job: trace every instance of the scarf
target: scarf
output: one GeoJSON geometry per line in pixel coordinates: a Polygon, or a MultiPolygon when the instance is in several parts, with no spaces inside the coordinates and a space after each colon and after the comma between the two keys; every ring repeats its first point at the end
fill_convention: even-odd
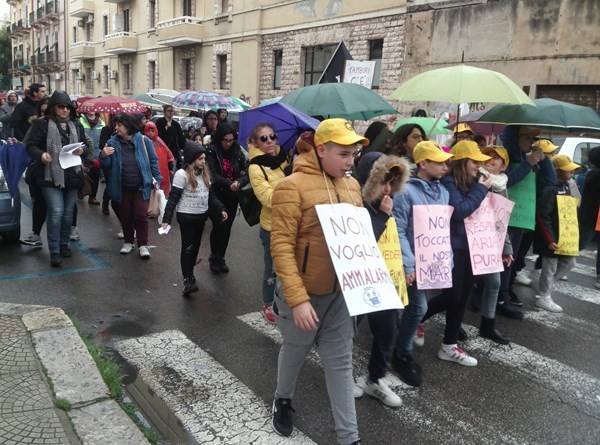
{"type": "Polygon", "coordinates": [[[93,119],[91,119],[85,114],[84,116],[87,121],[92,128],[93,128],[98,124],[99,120],[99,116],[97,115],[95,115],[93,119]]]}
{"type": "MultiPolygon", "coordinates": [[[[64,171],[60,165],[59,158],[61,150],[63,146],[61,134],[69,138],[69,143],[74,143],[78,142],[78,136],[76,128],[73,122],[69,119],[63,121],[58,119],[48,119],[48,127],[46,141],[46,151],[51,155],[51,162],[45,166],[45,181],[52,182],[56,187],[65,188],[65,184],[64,171]],[[60,124],[66,125],[64,130],[60,124]],[[59,125],[56,124],[58,120],[59,125]]],[[[75,171],[77,172],[81,170],[81,166],[76,166],[75,171]]]]}
{"type": "Polygon", "coordinates": [[[492,180],[492,191],[495,193],[502,193],[506,190],[508,178],[506,174],[502,173],[496,175],[490,173],[482,167],[479,168],[481,172],[490,176],[492,180]]]}
{"type": "Polygon", "coordinates": [[[274,169],[279,168],[282,163],[286,162],[287,158],[287,152],[283,149],[279,148],[279,153],[275,156],[268,155],[266,154],[258,156],[254,158],[250,161],[250,164],[256,164],[274,169]]]}

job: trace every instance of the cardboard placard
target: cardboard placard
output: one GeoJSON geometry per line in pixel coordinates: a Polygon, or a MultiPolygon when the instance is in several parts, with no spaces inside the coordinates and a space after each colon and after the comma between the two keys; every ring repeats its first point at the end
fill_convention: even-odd
{"type": "Polygon", "coordinates": [[[553,252],[558,255],[573,256],[579,256],[579,230],[577,214],[578,200],[572,196],[564,195],[557,195],[558,227],[558,248],[553,252]]]}
{"type": "Polygon", "coordinates": [[[515,203],[510,219],[509,226],[533,230],[535,229],[536,195],[536,180],[534,172],[530,172],[525,178],[513,186],[507,189],[509,199],[515,203]]]}
{"type": "Polygon", "coordinates": [[[379,248],[398,294],[402,301],[403,305],[408,305],[408,299],[401,248],[395,218],[388,219],[385,231],[380,237],[378,241],[379,248]]]}

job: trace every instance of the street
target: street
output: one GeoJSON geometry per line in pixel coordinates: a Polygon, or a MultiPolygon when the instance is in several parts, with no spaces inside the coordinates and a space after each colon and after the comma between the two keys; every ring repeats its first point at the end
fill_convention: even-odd
{"type": "MultiPolygon", "coordinates": [[[[356,402],[359,428],[364,444],[598,444],[600,440],[600,291],[595,288],[594,251],[585,251],[566,281],[559,282],[553,299],[565,309],[561,315],[534,309],[534,288],[516,286],[527,314],[522,322],[499,317],[496,325],[513,340],[509,346],[500,346],[478,337],[479,316],[467,310],[464,325],[470,338],[462,347],[478,359],[479,365],[471,369],[436,359],[443,330],[443,318],[433,318],[426,326],[425,347],[415,349],[415,359],[423,366],[424,380],[422,388],[410,388],[392,376],[393,387],[403,400],[403,406],[394,410],[365,395],[356,402]]],[[[259,317],[263,250],[258,235],[258,226],[249,228],[241,216],[236,219],[226,260],[232,272],[214,276],[208,269],[210,223],[205,230],[196,276],[201,290],[188,299],[181,298],[182,282],[179,264],[179,230],[175,221],[170,234],[158,236],[156,221],[150,220],[151,260],[143,261],[135,253],[120,255],[122,240],[116,239],[120,227],[114,214],[103,216],[99,206],[89,206],[86,200],[78,201],[78,225],[82,240],[72,243],[73,257],[65,259],[61,268],[51,269],[44,228],[42,233],[43,249],[0,242],[0,302],[57,306],[80,322],[83,330],[111,348],[117,341],[175,329],[182,332],[269,407],[272,402],[275,385],[279,339],[278,332],[259,317]]],[[[320,361],[308,359],[298,382],[294,406],[295,427],[316,444],[335,444],[335,434],[320,361]]],[[[363,321],[355,346],[355,376],[359,381],[365,377],[371,338],[367,323],[363,321]]],[[[22,181],[22,238],[30,232],[31,207],[26,186],[22,181]]],[[[530,259],[526,269],[531,272],[534,266],[530,259]]]]}

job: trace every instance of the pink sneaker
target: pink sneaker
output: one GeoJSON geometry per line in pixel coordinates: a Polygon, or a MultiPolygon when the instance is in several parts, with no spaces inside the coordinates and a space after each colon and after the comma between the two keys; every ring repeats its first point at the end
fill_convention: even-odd
{"type": "Polygon", "coordinates": [[[417,331],[413,341],[414,345],[421,347],[424,346],[424,326],[423,324],[419,324],[417,328],[417,331]]]}
{"type": "Polygon", "coordinates": [[[265,305],[262,308],[261,313],[269,323],[273,324],[276,322],[272,307],[273,306],[269,306],[265,305]]]}

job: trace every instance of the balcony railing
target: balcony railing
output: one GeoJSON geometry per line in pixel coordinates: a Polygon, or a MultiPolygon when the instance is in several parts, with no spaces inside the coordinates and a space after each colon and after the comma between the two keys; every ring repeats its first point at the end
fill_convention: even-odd
{"type": "Polygon", "coordinates": [[[158,40],[159,45],[174,47],[198,43],[201,43],[204,36],[203,27],[200,18],[189,16],[182,16],[172,19],[159,22],[156,27],[158,32],[158,40]]]}

